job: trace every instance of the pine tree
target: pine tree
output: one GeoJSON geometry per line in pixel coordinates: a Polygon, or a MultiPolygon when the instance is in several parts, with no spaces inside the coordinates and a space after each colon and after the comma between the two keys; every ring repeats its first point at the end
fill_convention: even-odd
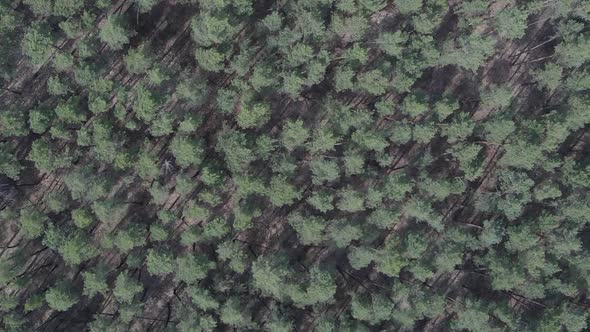
{"type": "Polygon", "coordinates": [[[79,301],[78,296],[70,283],[66,281],[59,283],[51,288],[45,293],[45,297],[47,302],[52,309],[59,311],[66,311],[79,301]]]}
{"type": "Polygon", "coordinates": [[[125,22],[124,17],[116,15],[107,16],[107,20],[101,29],[99,34],[101,41],[102,41],[108,44],[108,46],[115,50],[123,49],[124,45],[129,44],[129,37],[132,35],[128,29],[125,22]]]}

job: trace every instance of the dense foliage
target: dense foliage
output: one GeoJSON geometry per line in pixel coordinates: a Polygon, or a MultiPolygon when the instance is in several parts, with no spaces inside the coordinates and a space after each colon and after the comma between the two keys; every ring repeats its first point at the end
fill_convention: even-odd
{"type": "Polygon", "coordinates": [[[586,0],[457,0],[302,0],[280,1],[230,0],[11,0],[0,2],[0,331],[322,331],[583,331],[589,329],[590,245],[590,157],[590,2],[586,0]]]}

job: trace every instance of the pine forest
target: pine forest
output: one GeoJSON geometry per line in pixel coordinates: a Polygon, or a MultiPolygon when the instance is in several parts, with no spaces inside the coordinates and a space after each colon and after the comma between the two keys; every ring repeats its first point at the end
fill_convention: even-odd
{"type": "Polygon", "coordinates": [[[224,331],[299,332],[366,332],[370,331],[577,332],[590,330],[590,0],[0,0],[0,331],[179,332],[224,331]]]}

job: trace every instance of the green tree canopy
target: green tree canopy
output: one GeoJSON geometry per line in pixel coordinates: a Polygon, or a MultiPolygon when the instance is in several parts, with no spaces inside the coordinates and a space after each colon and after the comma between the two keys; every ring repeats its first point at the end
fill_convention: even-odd
{"type": "Polygon", "coordinates": [[[143,286],[137,281],[131,278],[127,273],[123,272],[117,276],[115,283],[115,288],[113,289],[113,293],[117,300],[123,303],[128,303],[132,302],[133,298],[139,293],[143,290],[143,286]]]}
{"type": "Polygon", "coordinates": [[[146,258],[146,264],[148,272],[154,275],[163,276],[170,273],[174,271],[175,267],[174,260],[174,256],[169,252],[164,250],[150,249],[146,258]]]}
{"type": "Polygon", "coordinates": [[[54,36],[51,34],[51,30],[45,24],[35,24],[29,28],[23,37],[21,45],[23,51],[30,59],[33,65],[43,65],[55,51],[53,45],[56,41],[54,36]]]}
{"type": "Polygon", "coordinates": [[[78,295],[75,291],[70,283],[66,281],[63,281],[50,288],[45,294],[45,298],[50,307],[55,310],[60,311],[66,311],[79,301],[78,295]]]}
{"type": "Polygon", "coordinates": [[[125,45],[129,43],[129,39],[132,34],[128,29],[128,28],[123,17],[118,15],[112,15],[107,17],[105,24],[102,27],[99,34],[101,41],[107,43],[108,46],[115,50],[122,49],[125,45]]]}

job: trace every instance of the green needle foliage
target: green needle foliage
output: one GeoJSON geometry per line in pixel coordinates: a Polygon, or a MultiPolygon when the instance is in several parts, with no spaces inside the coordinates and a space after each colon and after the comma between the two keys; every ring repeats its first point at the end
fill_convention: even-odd
{"type": "Polygon", "coordinates": [[[128,29],[126,25],[125,21],[123,17],[116,15],[108,16],[105,23],[102,27],[99,34],[101,41],[106,43],[112,48],[116,50],[123,48],[123,46],[129,43],[129,38],[131,34],[128,29]]]}
{"type": "Polygon", "coordinates": [[[94,270],[90,271],[83,272],[84,285],[84,289],[83,294],[92,297],[97,294],[100,293],[104,294],[108,289],[107,280],[107,270],[105,266],[97,266],[94,270]]]}
{"type": "Polygon", "coordinates": [[[590,210],[590,135],[590,18],[588,1],[382,0],[292,0],[279,2],[257,0],[92,0],[25,0],[0,3],[0,331],[168,331],[199,332],[223,330],[252,331],[587,331],[589,324],[590,242],[587,235],[590,210]]]}
{"type": "Polygon", "coordinates": [[[243,129],[259,127],[263,125],[269,120],[270,114],[270,108],[266,105],[258,103],[253,105],[242,105],[241,109],[236,118],[239,127],[243,128],[243,129]]]}
{"type": "Polygon", "coordinates": [[[53,44],[55,41],[55,37],[51,33],[46,24],[36,24],[28,28],[22,39],[21,46],[24,54],[26,54],[30,59],[33,65],[41,65],[46,62],[54,51],[53,44]]]}
{"type": "Polygon", "coordinates": [[[78,302],[79,298],[72,285],[68,282],[61,282],[56,285],[50,288],[45,294],[45,298],[49,306],[53,309],[59,311],[65,311],[72,307],[76,303],[78,302]]]}
{"type": "Polygon", "coordinates": [[[150,249],[146,258],[146,263],[147,269],[151,274],[156,275],[165,275],[170,273],[175,269],[174,259],[173,255],[167,251],[161,250],[150,249]]]}
{"type": "Polygon", "coordinates": [[[31,208],[27,208],[20,211],[20,215],[19,220],[22,230],[26,238],[33,238],[38,237],[43,234],[45,223],[49,220],[43,213],[32,207],[31,208]]]}
{"type": "Polygon", "coordinates": [[[176,260],[177,266],[177,275],[178,279],[190,284],[198,281],[206,277],[209,270],[214,268],[214,263],[206,259],[206,257],[200,256],[187,255],[182,257],[178,257],[176,260]]]}
{"type": "Polygon", "coordinates": [[[140,283],[133,279],[127,274],[124,272],[117,276],[115,283],[115,288],[113,289],[113,293],[117,300],[124,303],[130,303],[137,294],[143,290],[143,287],[140,283]]]}
{"type": "Polygon", "coordinates": [[[0,173],[5,175],[10,178],[17,180],[19,179],[19,174],[23,168],[14,155],[8,150],[6,144],[0,144],[0,173]]]}

